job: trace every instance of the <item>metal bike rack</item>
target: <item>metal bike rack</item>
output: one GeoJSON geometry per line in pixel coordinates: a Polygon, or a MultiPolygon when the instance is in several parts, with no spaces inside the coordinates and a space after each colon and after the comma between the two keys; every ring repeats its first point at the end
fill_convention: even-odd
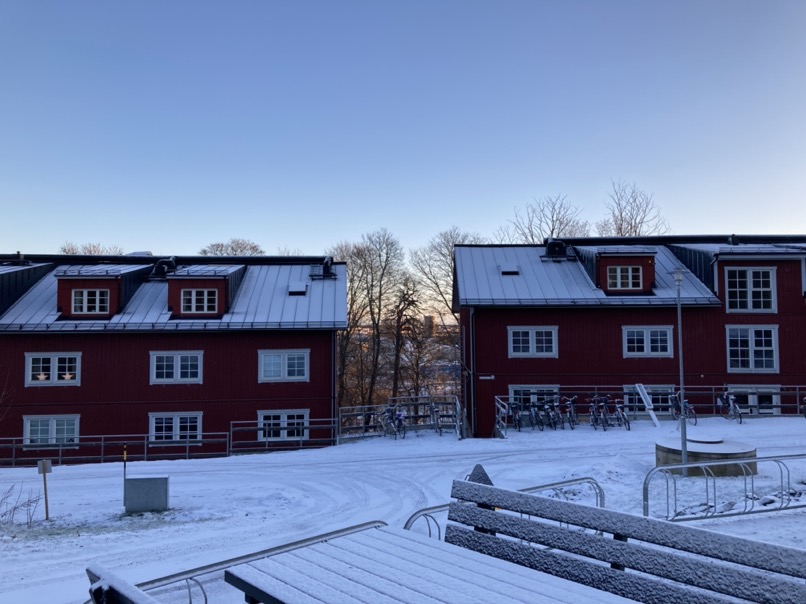
{"type": "Polygon", "coordinates": [[[649,471],[645,477],[643,484],[643,516],[649,517],[650,495],[650,484],[657,475],[661,475],[665,480],[666,504],[666,520],[678,522],[720,517],[719,518],[802,508],[806,507],[806,486],[798,491],[792,487],[790,467],[785,462],[798,461],[806,461],[806,454],[795,455],[746,458],[659,466],[649,471]],[[755,492],[756,484],[756,474],[754,470],[760,464],[773,464],[778,476],[778,491],[775,493],[779,500],[775,505],[758,506],[758,496],[755,492]],[[686,512],[680,508],[678,478],[688,481],[704,479],[705,501],[702,512],[698,514],[686,512]],[[734,509],[727,511],[720,511],[718,498],[720,485],[724,486],[729,482],[734,489],[738,479],[744,494],[742,509],[734,509]],[[737,466],[742,472],[737,476],[729,477],[716,475],[713,468],[727,465],[737,466]],[[700,469],[699,475],[690,471],[685,477],[678,471],[700,469]]]}

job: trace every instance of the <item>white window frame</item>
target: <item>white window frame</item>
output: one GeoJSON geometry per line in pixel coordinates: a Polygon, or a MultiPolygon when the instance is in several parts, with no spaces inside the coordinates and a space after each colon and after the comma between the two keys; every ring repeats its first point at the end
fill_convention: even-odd
{"type": "Polygon", "coordinates": [[[779,373],[779,360],[780,354],[778,340],[778,325],[726,325],[726,364],[728,373],[779,373]],[[734,330],[747,330],[747,346],[749,367],[731,367],[731,337],[734,330]],[[773,356],[772,361],[772,367],[755,367],[756,362],[763,359],[757,359],[755,354],[764,350],[771,350],[773,356]],[[771,347],[756,347],[756,332],[761,330],[770,331],[772,340],[771,347]]]}
{"type": "Polygon", "coordinates": [[[90,315],[109,314],[110,310],[110,289],[105,289],[101,288],[97,289],[78,288],[71,291],[71,310],[73,315],[92,314],[90,315]]]}
{"type": "Polygon", "coordinates": [[[199,384],[203,383],[203,351],[150,351],[150,366],[149,373],[151,385],[178,384],[199,384]],[[181,368],[181,362],[183,356],[193,356],[197,357],[198,367],[198,375],[193,377],[187,377],[183,378],[179,376],[181,368]],[[173,378],[157,378],[157,361],[159,357],[172,357],[174,374],[173,378]]]}
{"type": "Polygon", "coordinates": [[[218,290],[214,288],[188,288],[186,289],[181,289],[180,297],[181,311],[181,315],[204,314],[218,314],[219,301],[218,290]]]}
{"type": "MultiPolygon", "coordinates": [[[[558,358],[558,326],[508,326],[508,343],[507,345],[509,358],[558,358]],[[543,350],[537,352],[537,343],[536,338],[538,333],[543,334],[550,334],[551,338],[551,351],[547,352],[543,350]],[[515,350],[516,344],[515,333],[528,332],[528,350],[515,350]]],[[[522,347],[523,342],[517,343],[522,347]]]]}
{"type": "Polygon", "coordinates": [[[727,313],[777,313],[777,283],[775,267],[747,267],[725,266],[725,308],[727,313]],[[741,289],[730,286],[730,275],[732,271],[743,273],[747,286],[741,289]],[[770,283],[770,287],[754,287],[754,273],[766,273],[770,283]],[[754,294],[761,294],[765,292],[769,292],[769,306],[755,306],[757,302],[753,301],[754,294]],[[740,295],[743,291],[745,296],[744,300],[731,300],[732,294],[740,295]],[[745,306],[740,306],[741,302],[745,306]]]}
{"type": "Polygon", "coordinates": [[[203,412],[153,412],[149,414],[149,444],[153,445],[157,444],[161,445],[170,444],[182,444],[193,443],[197,445],[201,444],[203,433],[202,420],[203,412]],[[170,438],[164,438],[165,433],[161,432],[158,439],[156,424],[158,419],[171,419],[172,424],[170,438]],[[197,427],[192,436],[183,436],[191,432],[183,432],[181,424],[183,419],[191,419],[196,420],[197,427]]]}
{"type": "Polygon", "coordinates": [[[643,281],[642,266],[638,265],[620,265],[616,266],[607,266],[607,276],[608,290],[630,290],[634,291],[643,289],[643,281]]]}
{"type": "Polygon", "coordinates": [[[310,381],[310,349],[292,349],[284,350],[268,349],[258,350],[258,383],[279,382],[306,382],[310,381]],[[291,367],[288,362],[299,355],[303,355],[304,366],[303,371],[303,375],[292,374],[291,367]],[[266,372],[268,368],[266,364],[269,357],[278,357],[280,368],[279,375],[270,375],[266,372]]]}
{"type": "Polygon", "coordinates": [[[508,387],[508,395],[510,403],[521,403],[528,404],[532,402],[532,394],[534,394],[537,402],[550,398],[552,400],[560,394],[560,384],[510,384],[508,387]]]}
{"type": "Polygon", "coordinates": [[[81,382],[81,352],[25,352],[25,387],[71,386],[80,386],[81,382]],[[61,374],[58,372],[59,360],[73,358],[76,370],[73,379],[66,379],[65,375],[73,375],[68,373],[61,374]],[[43,379],[34,378],[33,370],[33,366],[36,360],[48,359],[50,364],[49,376],[41,372],[43,379]]]}
{"type": "Polygon", "coordinates": [[[673,335],[673,327],[664,325],[651,325],[647,326],[622,326],[623,358],[671,358],[674,356],[673,335]],[[665,351],[655,352],[651,351],[652,331],[665,332],[667,348],[665,351]],[[643,340],[643,351],[638,352],[628,350],[629,336],[629,332],[641,332],[643,340]]]}
{"type": "Polygon", "coordinates": [[[310,409],[283,409],[281,410],[258,410],[258,427],[257,440],[261,442],[275,442],[309,440],[310,409]],[[267,421],[276,422],[267,426],[267,421]]]}
{"type": "Polygon", "coordinates": [[[23,445],[27,448],[51,448],[55,446],[59,446],[65,448],[77,448],[78,446],[80,431],[80,415],[76,414],[63,414],[59,415],[29,415],[23,416],[24,427],[23,430],[23,445]],[[48,421],[48,429],[47,442],[31,442],[31,423],[34,421],[39,422],[48,421]],[[56,433],[59,422],[72,422],[72,436],[59,438],[56,433]]]}

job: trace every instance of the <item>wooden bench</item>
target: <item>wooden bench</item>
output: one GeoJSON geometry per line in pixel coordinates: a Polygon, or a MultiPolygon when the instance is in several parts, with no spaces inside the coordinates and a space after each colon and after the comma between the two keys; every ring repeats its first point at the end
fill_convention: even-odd
{"type": "Polygon", "coordinates": [[[248,604],[313,604],[351,602],[370,602],[374,604],[532,604],[539,602],[577,604],[628,603],[626,599],[557,578],[402,529],[383,526],[365,529],[317,542],[229,568],[225,573],[225,581],[243,592],[248,604]]]}
{"type": "Polygon", "coordinates": [[[116,574],[99,565],[95,564],[87,567],[86,571],[91,584],[89,591],[92,604],[160,604],[157,600],[116,574]]]}
{"type": "Polygon", "coordinates": [[[727,602],[735,600],[781,604],[803,604],[806,600],[806,551],[764,543],[664,521],[464,481],[454,481],[451,496],[457,500],[450,505],[445,540],[449,543],[565,579],[638,601],[654,604],[727,602]]]}

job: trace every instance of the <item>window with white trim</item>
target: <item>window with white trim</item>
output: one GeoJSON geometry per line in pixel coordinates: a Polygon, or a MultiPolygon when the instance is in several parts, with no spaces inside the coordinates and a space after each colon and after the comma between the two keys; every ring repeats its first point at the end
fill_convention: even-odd
{"type": "Polygon", "coordinates": [[[24,446],[39,446],[70,445],[77,444],[79,437],[79,415],[57,415],[53,416],[24,416],[24,446]]]}
{"type": "Polygon", "coordinates": [[[673,357],[672,338],[672,326],[622,326],[623,338],[623,357],[673,357]]]}
{"type": "Polygon", "coordinates": [[[109,314],[109,309],[110,289],[72,289],[72,314],[109,314]]]}
{"type": "Polygon", "coordinates": [[[524,409],[531,404],[543,404],[546,402],[553,402],[560,391],[559,385],[509,385],[509,399],[511,403],[516,403],[522,405],[524,409]]]}
{"type": "Polygon", "coordinates": [[[508,349],[510,358],[521,357],[552,358],[558,358],[558,347],[557,342],[558,326],[514,326],[508,328],[508,349]]]}
{"type": "Polygon", "coordinates": [[[192,413],[149,413],[149,440],[153,442],[199,441],[202,437],[202,412],[192,413]]]}
{"type": "Polygon", "coordinates": [[[608,290],[639,290],[643,289],[642,280],[642,266],[609,266],[607,269],[608,290]]]}
{"type": "Polygon", "coordinates": [[[25,387],[47,386],[80,386],[81,353],[61,353],[25,353],[26,371],[25,387]]]}
{"type": "Polygon", "coordinates": [[[778,371],[778,327],[767,325],[763,326],[729,325],[726,328],[728,363],[728,373],[774,373],[778,371]]]}
{"type": "Polygon", "coordinates": [[[309,436],[308,428],[309,424],[309,409],[296,409],[290,410],[258,411],[258,441],[267,441],[307,440],[309,436]]]}
{"type": "Polygon", "coordinates": [[[208,314],[217,312],[218,291],[215,289],[182,289],[181,294],[182,314],[208,314]]]}
{"type": "Polygon", "coordinates": [[[726,268],[725,278],[726,284],[726,305],[728,312],[776,312],[776,298],[775,293],[776,287],[775,270],[771,268],[726,268]]]}
{"type": "Polygon", "coordinates": [[[202,369],[203,351],[151,351],[150,356],[150,384],[159,384],[202,383],[203,374],[202,369]]]}
{"type": "Polygon", "coordinates": [[[259,382],[292,381],[309,381],[309,350],[259,350],[259,382]]]}

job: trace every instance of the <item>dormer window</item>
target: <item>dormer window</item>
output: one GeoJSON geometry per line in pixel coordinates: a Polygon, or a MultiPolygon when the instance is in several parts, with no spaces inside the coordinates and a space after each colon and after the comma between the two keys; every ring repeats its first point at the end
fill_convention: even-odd
{"type": "Polygon", "coordinates": [[[643,290],[641,266],[609,266],[607,270],[607,281],[609,290],[643,290]]]}
{"type": "Polygon", "coordinates": [[[76,315],[87,314],[109,314],[110,289],[74,289],[72,292],[72,314],[76,315]]]}
{"type": "Polygon", "coordinates": [[[181,289],[182,310],[182,314],[213,314],[217,313],[218,290],[214,289],[181,289]]]}

